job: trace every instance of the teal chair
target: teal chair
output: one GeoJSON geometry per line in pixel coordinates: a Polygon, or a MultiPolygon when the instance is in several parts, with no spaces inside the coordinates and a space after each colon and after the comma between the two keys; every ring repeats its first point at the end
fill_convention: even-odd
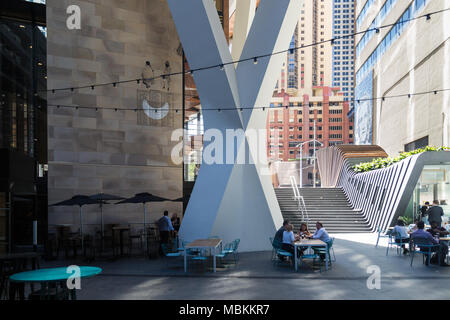
{"type": "MultiPolygon", "coordinates": [[[[234,243],[232,242],[226,244],[221,252],[222,253],[216,254],[216,257],[222,266],[228,266],[229,262],[227,258],[227,257],[231,255],[233,251],[234,243]]],[[[236,263],[234,263],[235,264],[236,266],[236,263]]],[[[235,262],[235,260],[233,261],[235,262]]]]}
{"type": "Polygon", "coordinates": [[[190,255],[190,260],[197,263],[201,263],[203,267],[203,271],[205,271],[209,260],[209,258],[207,255],[207,249],[200,249],[196,255],[190,255]]]}
{"type": "MultiPolygon", "coordinates": [[[[293,258],[293,254],[282,249],[282,243],[276,240],[273,240],[272,245],[276,253],[275,257],[285,257],[291,264],[291,262],[293,258]]],[[[275,263],[279,265],[282,260],[280,259],[275,258],[273,261],[274,265],[275,263]]]]}
{"type": "Polygon", "coordinates": [[[379,242],[379,239],[382,238],[389,238],[390,236],[387,231],[382,231],[380,227],[377,228],[377,232],[378,234],[377,239],[375,247],[377,247],[379,242]]]}
{"type": "Polygon", "coordinates": [[[430,260],[433,253],[433,249],[436,248],[436,250],[439,256],[439,263],[440,261],[440,249],[439,251],[440,244],[432,244],[428,239],[414,238],[411,241],[410,254],[411,258],[410,265],[412,267],[414,257],[416,253],[422,254],[423,259],[423,263],[425,263],[428,267],[430,264],[430,260]],[[421,249],[417,250],[415,249],[417,245],[421,249]],[[426,261],[425,259],[426,256],[426,261]]]}
{"type": "Polygon", "coordinates": [[[328,260],[330,267],[332,263],[332,261],[334,262],[337,260],[336,259],[333,246],[335,239],[336,238],[332,237],[327,241],[326,242],[327,246],[326,250],[325,248],[313,248],[313,252],[314,250],[315,254],[318,254],[321,261],[321,264],[323,259],[319,256],[326,254],[328,254],[328,260]],[[333,259],[332,257],[333,255],[333,259]]]}
{"type": "MultiPolygon", "coordinates": [[[[301,255],[299,259],[300,261],[300,265],[303,264],[303,260],[308,259],[312,259],[313,261],[313,267],[316,263],[317,258],[318,259],[320,260],[320,254],[317,252],[315,251],[319,249],[314,249],[313,252],[315,253],[305,254],[301,255]]],[[[321,273],[321,264],[319,261],[319,269],[321,273]]],[[[324,250],[323,248],[322,250],[324,250]]]]}
{"type": "Polygon", "coordinates": [[[178,251],[175,252],[170,250],[167,245],[167,244],[162,243],[161,246],[164,255],[167,259],[166,260],[166,266],[168,267],[170,266],[169,263],[170,260],[180,260],[181,262],[182,253],[178,251]]]}
{"type": "Polygon", "coordinates": [[[404,245],[409,244],[409,239],[405,240],[407,241],[402,241],[405,239],[402,239],[400,234],[397,232],[392,232],[389,236],[387,249],[386,252],[386,256],[388,256],[389,250],[390,248],[395,246],[397,250],[397,254],[401,253],[399,251],[399,249],[404,245]],[[396,242],[396,238],[400,238],[400,242],[396,242]]]}
{"type": "Polygon", "coordinates": [[[270,245],[272,246],[272,250],[271,261],[273,261],[277,258],[276,254],[276,250],[274,246],[273,245],[274,238],[273,237],[269,237],[270,245]]]}

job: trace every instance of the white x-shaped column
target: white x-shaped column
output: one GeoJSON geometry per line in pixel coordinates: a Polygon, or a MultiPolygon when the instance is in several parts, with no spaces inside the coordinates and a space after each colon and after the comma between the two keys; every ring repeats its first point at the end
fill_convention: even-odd
{"type": "MultiPolygon", "coordinates": [[[[240,251],[256,251],[270,248],[268,237],[273,235],[276,230],[282,223],[282,216],[269,175],[260,173],[267,168],[266,149],[266,140],[264,136],[259,146],[245,137],[232,154],[233,164],[225,163],[225,140],[223,146],[224,164],[208,164],[203,161],[180,229],[180,237],[187,241],[218,235],[226,242],[240,238],[240,251]],[[244,164],[237,163],[235,159],[242,159],[242,154],[249,154],[244,164]]],[[[245,131],[265,129],[268,111],[245,109],[240,112],[240,108],[269,106],[275,84],[285,58],[284,53],[258,59],[258,63],[254,64],[253,60],[225,65],[224,70],[218,68],[206,69],[194,73],[194,79],[202,106],[205,131],[212,129],[219,130],[225,139],[227,129],[240,129],[245,131]],[[207,110],[221,108],[234,110],[220,112],[207,110]]],[[[247,14],[240,15],[235,36],[242,43],[234,48],[234,55],[244,59],[288,49],[293,34],[303,0],[262,0],[252,21],[255,0],[238,0],[236,10],[246,10],[247,14]]],[[[213,0],[167,0],[191,70],[207,66],[225,64],[233,61],[213,0]]],[[[204,150],[208,148],[208,142],[205,141],[204,150]]]]}

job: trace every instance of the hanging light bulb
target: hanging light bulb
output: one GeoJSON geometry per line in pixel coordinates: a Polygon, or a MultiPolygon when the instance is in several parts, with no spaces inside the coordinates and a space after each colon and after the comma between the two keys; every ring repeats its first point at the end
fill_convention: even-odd
{"type": "Polygon", "coordinates": [[[224,70],[224,66],[222,63],[219,67],[221,71],[222,70],[223,71],[224,70]]]}
{"type": "Polygon", "coordinates": [[[255,57],[253,58],[253,62],[255,65],[259,62],[258,61],[257,57],[255,57]]]}

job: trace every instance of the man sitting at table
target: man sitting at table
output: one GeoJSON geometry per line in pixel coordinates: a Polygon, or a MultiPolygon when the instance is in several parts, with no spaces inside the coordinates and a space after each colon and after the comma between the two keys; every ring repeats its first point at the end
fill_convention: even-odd
{"type": "Polygon", "coordinates": [[[313,239],[317,239],[327,242],[330,240],[329,236],[322,223],[320,222],[316,222],[316,230],[312,237],[313,239]]]}
{"type": "MultiPolygon", "coordinates": [[[[312,239],[316,239],[321,240],[324,242],[328,242],[330,240],[329,236],[322,223],[318,221],[317,223],[316,221],[316,230],[312,237],[312,239]]],[[[322,253],[320,253],[320,257],[323,259],[325,259],[325,255],[322,253]]],[[[315,248],[312,249],[316,252],[318,250],[315,248]]]]}
{"type": "MultiPolygon", "coordinates": [[[[442,242],[439,243],[432,235],[431,233],[424,230],[424,225],[425,225],[423,221],[419,221],[417,225],[418,228],[419,229],[411,234],[411,238],[414,242],[414,239],[420,239],[424,240],[429,244],[439,244],[439,247],[433,247],[430,251],[435,252],[439,250],[440,258],[440,265],[443,266],[450,266],[445,263],[445,259],[448,252],[448,246],[442,242]]],[[[425,247],[422,248],[418,245],[421,251],[426,251],[429,249],[425,247]]],[[[428,266],[428,260],[427,258],[426,263],[428,266]]]]}
{"type": "Polygon", "coordinates": [[[434,222],[431,222],[431,228],[427,229],[427,232],[431,233],[431,234],[434,238],[439,232],[439,237],[443,237],[449,234],[449,233],[444,227],[440,227],[436,221],[432,221],[434,222]]]}
{"type": "MultiPolygon", "coordinates": [[[[278,241],[276,242],[281,243],[283,242],[283,234],[285,230],[286,232],[286,226],[289,225],[289,220],[284,220],[283,223],[283,225],[279,228],[274,237],[274,241],[278,241]]],[[[284,261],[285,257],[280,255],[278,255],[279,259],[283,261],[284,261]]]]}

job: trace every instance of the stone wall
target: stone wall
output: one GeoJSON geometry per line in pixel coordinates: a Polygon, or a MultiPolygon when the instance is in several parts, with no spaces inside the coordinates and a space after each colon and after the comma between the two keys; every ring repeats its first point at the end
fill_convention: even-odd
{"type": "MultiPolygon", "coordinates": [[[[148,89],[144,84],[131,83],[109,86],[48,94],[48,104],[91,106],[100,109],[75,109],[48,107],[49,204],[69,198],[76,194],[90,195],[101,192],[129,197],[142,191],[173,199],[182,196],[182,166],[174,164],[171,159],[171,150],[178,143],[171,141],[172,130],[182,127],[181,112],[175,113],[172,109],[182,107],[182,83],[181,76],[170,77],[170,84],[156,79],[148,89]],[[143,98],[157,109],[167,102],[170,110],[165,118],[158,120],[152,119],[144,113],[142,106],[143,98]],[[138,109],[138,111],[102,110],[103,107],[138,109]]],[[[117,81],[152,76],[146,64],[150,60],[155,75],[165,72],[165,62],[169,61],[171,72],[182,70],[182,59],[179,53],[179,39],[165,0],[83,0],[79,1],[47,0],[48,42],[48,89],[117,81]],[[81,30],[69,30],[66,25],[67,7],[74,4],[81,8],[81,30]]],[[[143,205],[108,205],[104,207],[105,223],[138,223],[143,221],[143,205]]],[[[49,224],[70,223],[77,231],[79,224],[78,207],[49,207],[49,224]]],[[[182,210],[181,203],[166,202],[147,205],[147,221],[153,221],[160,217],[164,209],[180,214],[182,210]]],[[[84,206],[84,222],[91,231],[100,220],[98,205],[84,206]]]]}

